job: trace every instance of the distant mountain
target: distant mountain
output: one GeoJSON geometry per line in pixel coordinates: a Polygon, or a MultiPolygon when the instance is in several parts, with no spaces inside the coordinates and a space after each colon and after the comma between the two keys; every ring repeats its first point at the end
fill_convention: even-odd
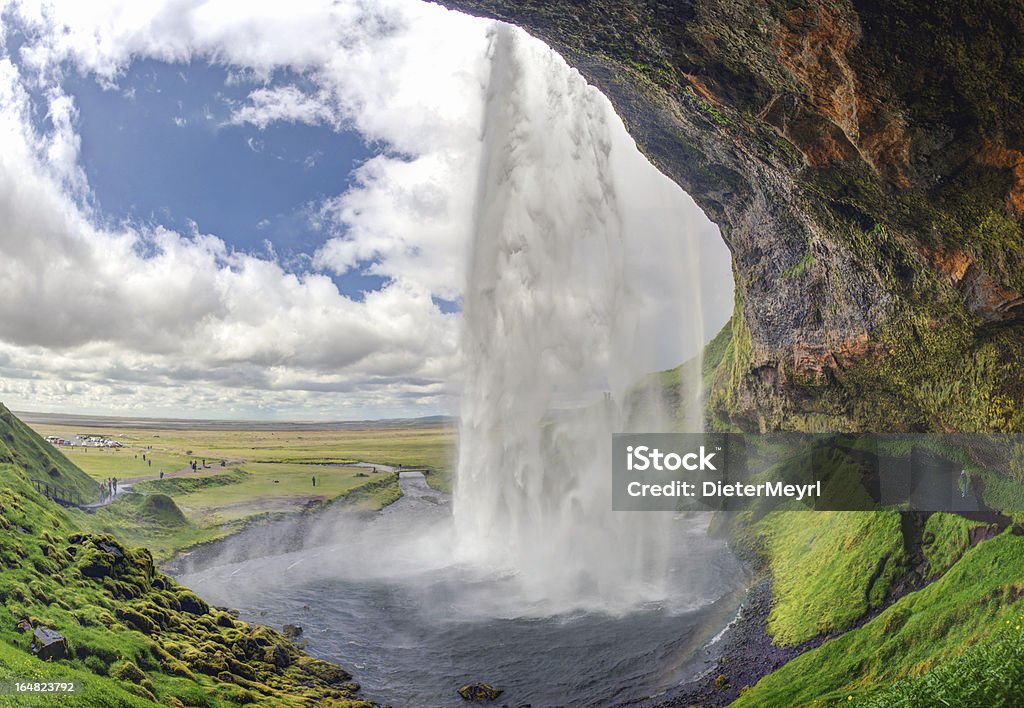
{"type": "Polygon", "coordinates": [[[455,424],[455,417],[437,415],[424,417],[350,421],[280,421],[258,420],[233,420],[99,416],[20,411],[15,414],[27,423],[69,426],[80,426],[84,428],[123,428],[181,430],[241,430],[280,431],[301,430],[316,431],[435,427],[455,424]]]}

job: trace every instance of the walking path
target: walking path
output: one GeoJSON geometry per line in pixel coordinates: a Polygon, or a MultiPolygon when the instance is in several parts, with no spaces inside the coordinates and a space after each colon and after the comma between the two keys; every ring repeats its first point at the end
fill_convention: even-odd
{"type": "MultiPolygon", "coordinates": [[[[159,473],[141,476],[132,477],[122,480],[118,480],[116,493],[93,503],[75,506],[90,513],[97,509],[105,507],[111,504],[119,497],[131,491],[135,483],[178,477],[198,473],[190,465],[165,473],[161,477],[159,473]]],[[[346,463],[340,466],[363,467],[372,467],[383,471],[392,472],[396,471],[423,473],[426,469],[417,469],[398,467],[384,464],[367,462],[346,463]]],[[[200,466],[198,470],[214,470],[221,465],[210,465],[200,466]]],[[[243,462],[239,460],[226,460],[224,468],[243,462]]]]}

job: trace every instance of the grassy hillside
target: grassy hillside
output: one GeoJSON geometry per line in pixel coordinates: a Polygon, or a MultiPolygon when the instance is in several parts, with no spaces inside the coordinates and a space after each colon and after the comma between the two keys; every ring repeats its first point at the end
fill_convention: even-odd
{"type": "MultiPolygon", "coordinates": [[[[61,507],[41,496],[28,481],[41,467],[56,465],[63,481],[87,487],[88,476],[51,453],[4,408],[5,460],[0,468],[0,680],[50,679],[80,681],[81,693],[75,697],[45,701],[45,705],[136,706],[218,706],[235,704],[369,706],[357,698],[347,672],[304,655],[297,647],[272,630],[238,621],[230,613],[213,608],[155,568],[149,550],[128,547],[111,535],[92,532],[93,517],[61,507]],[[44,663],[28,649],[34,630],[43,626],[58,631],[67,639],[67,657],[44,663]]],[[[134,495],[129,501],[141,516],[151,516],[163,524],[181,520],[179,511],[167,497],[134,495]]]]}
{"type": "MultiPolygon", "coordinates": [[[[944,705],[959,706],[1021,705],[1024,694],[1019,678],[1021,666],[1003,662],[1021,648],[1020,628],[1024,602],[1024,537],[1008,531],[971,549],[939,580],[899,600],[869,622],[796,658],[743,693],[735,706],[832,705],[877,695],[874,705],[897,705],[905,696],[948,695],[956,698],[944,705]],[[988,677],[980,685],[962,679],[971,675],[988,677]],[[925,677],[892,687],[888,685],[917,676],[925,677]],[[1016,633],[1008,639],[1004,634],[1008,629],[1016,633]],[[941,691],[931,683],[944,684],[941,691]]],[[[922,701],[903,705],[938,705],[942,702],[922,701]]]]}
{"type": "Polygon", "coordinates": [[[20,469],[28,479],[39,480],[78,494],[85,503],[97,500],[101,491],[98,483],[83,472],[58,450],[16,417],[4,406],[0,403],[0,463],[7,463],[20,469]]]}

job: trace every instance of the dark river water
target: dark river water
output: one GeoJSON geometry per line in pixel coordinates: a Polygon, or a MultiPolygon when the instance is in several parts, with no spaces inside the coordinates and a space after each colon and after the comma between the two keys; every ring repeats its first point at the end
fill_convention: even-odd
{"type": "Polygon", "coordinates": [[[455,689],[468,682],[486,682],[505,690],[496,704],[513,706],[614,705],[645,702],[706,669],[706,646],[736,614],[744,584],[743,570],[722,542],[706,538],[706,516],[679,520],[673,526],[678,554],[669,572],[669,599],[613,612],[524,606],[516,600],[512,577],[451,563],[445,550],[452,542],[448,501],[429,488],[417,474],[402,475],[404,497],[375,516],[346,515],[301,529],[269,526],[240,535],[178,570],[177,578],[214,604],[238,608],[243,619],[279,628],[286,624],[300,625],[308,653],[344,666],[363,687],[363,697],[396,707],[465,706],[455,689]],[[304,548],[293,550],[301,537],[304,548]]]}

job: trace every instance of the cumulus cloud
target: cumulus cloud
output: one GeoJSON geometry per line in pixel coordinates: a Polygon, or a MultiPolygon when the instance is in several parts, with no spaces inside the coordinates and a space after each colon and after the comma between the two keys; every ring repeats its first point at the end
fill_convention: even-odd
{"type": "MultiPolygon", "coordinates": [[[[376,267],[389,278],[387,285],[358,301],[342,296],[329,277],[316,271],[288,272],[274,256],[237,253],[216,236],[134,224],[106,227],[88,205],[88,186],[78,163],[77,109],[59,82],[71,66],[113,86],[132,60],[146,56],[167,61],[208,60],[244,67],[252,81],[279,68],[315,74],[313,95],[292,86],[255,88],[232,119],[263,127],[276,120],[338,126],[342,120],[360,124],[372,90],[397,94],[411,87],[379,84],[385,76],[353,76],[338,53],[358,51],[366,62],[373,41],[399,42],[405,9],[397,5],[290,3],[286,13],[271,6],[249,8],[243,18],[236,3],[98,3],[85,13],[80,3],[22,3],[5,7],[6,16],[32,31],[15,64],[10,56],[0,59],[0,230],[0,283],[6,295],[0,302],[0,395],[22,407],[88,410],[155,410],[191,414],[201,411],[298,414],[302,417],[414,414],[450,410],[458,315],[442,314],[434,304],[431,279],[418,278],[418,272],[433,274],[438,255],[432,252],[419,269],[414,253],[427,253],[423,246],[359,245],[356,250],[397,260],[376,267]],[[48,130],[33,129],[32,97],[41,93],[46,101],[48,130]]],[[[407,166],[431,159],[432,138],[413,146],[406,134],[394,141],[416,155],[374,164],[356,191],[401,192],[407,166]]],[[[367,230],[353,214],[363,209],[368,220],[387,208],[371,208],[372,195],[334,197],[320,209],[326,234],[341,243],[354,243],[344,227],[367,230]]],[[[445,212],[442,195],[403,207],[406,219],[418,220],[417,208],[445,212]]],[[[401,233],[411,223],[392,218],[388,226],[401,233]]],[[[387,128],[365,133],[377,141],[389,136],[387,128]]]]}
{"type": "MultiPolygon", "coordinates": [[[[21,31],[23,41],[0,46],[0,292],[0,400],[25,409],[251,417],[343,418],[451,412],[457,384],[459,315],[440,312],[434,299],[457,300],[462,296],[476,182],[487,60],[487,23],[414,0],[292,0],[288,3],[185,0],[140,3],[129,0],[0,0],[4,23],[21,31]],[[118,85],[133,62],[142,59],[176,63],[195,61],[225,65],[233,87],[246,87],[246,98],[232,104],[228,123],[265,128],[279,121],[358,131],[380,154],[356,168],[354,186],[310,207],[324,240],[315,252],[281,262],[270,247],[264,254],[239,253],[199,225],[187,235],[145,223],[111,224],[93,204],[79,160],[78,109],[61,84],[72,70],[122,92],[135,90],[118,85]],[[357,300],[341,295],[330,278],[357,268],[385,278],[385,285],[357,300]],[[45,128],[34,127],[33,111],[46,113],[45,128]]],[[[695,207],[679,207],[680,191],[657,174],[636,182],[637,204],[653,198],[646,184],[662,185],[647,213],[673,219],[697,218],[695,207]]],[[[634,164],[651,171],[626,138],[634,164]]],[[[263,150],[263,140],[250,140],[250,149],[263,150]]],[[[659,261],[655,250],[643,262],[659,261]]]]}

